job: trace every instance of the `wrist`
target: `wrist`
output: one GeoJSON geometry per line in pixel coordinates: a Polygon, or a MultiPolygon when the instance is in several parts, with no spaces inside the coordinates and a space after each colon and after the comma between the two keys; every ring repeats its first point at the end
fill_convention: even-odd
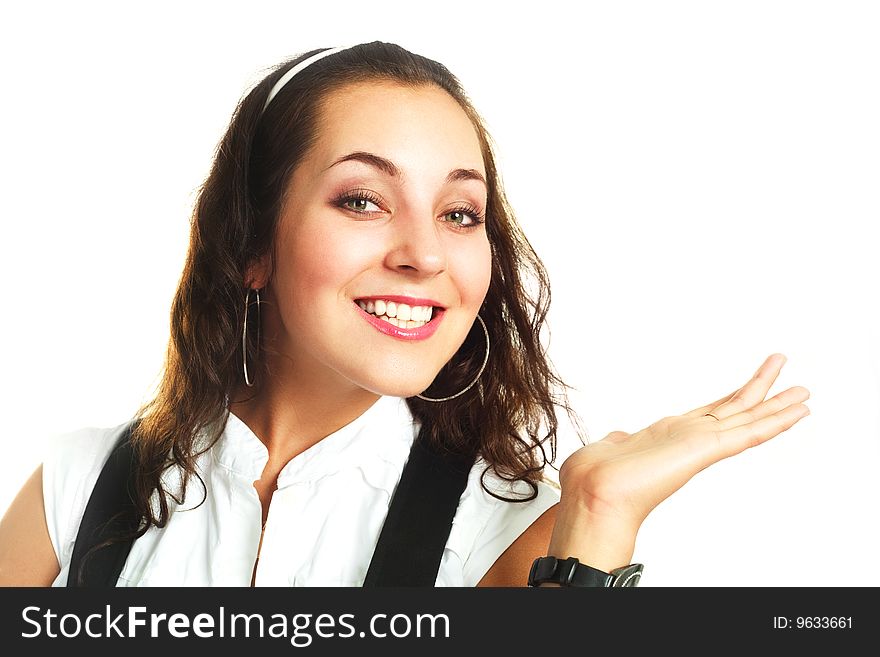
{"type": "Polygon", "coordinates": [[[635,563],[605,572],[585,564],[581,564],[577,558],[573,557],[563,560],[550,556],[537,558],[533,561],[528,578],[528,586],[533,587],[547,586],[620,588],[625,587],[634,587],[638,585],[644,568],[642,564],[635,563]]]}
{"type": "Polygon", "coordinates": [[[640,523],[620,516],[595,512],[580,500],[563,495],[558,506],[555,523],[548,549],[548,555],[561,559],[576,557],[581,563],[588,564],[594,568],[607,572],[630,563],[634,552],[635,542],[640,523]]]}

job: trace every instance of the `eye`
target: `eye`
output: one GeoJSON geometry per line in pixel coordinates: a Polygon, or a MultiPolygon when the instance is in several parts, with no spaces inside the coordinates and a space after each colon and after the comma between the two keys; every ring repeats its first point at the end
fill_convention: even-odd
{"type": "Polygon", "coordinates": [[[334,200],[334,204],[338,207],[348,210],[357,214],[369,214],[383,211],[380,206],[381,202],[380,198],[368,190],[356,189],[341,195],[334,200]]]}
{"type": "Polygon", "coordinates": [[[454,209],[444,215],[449,223],[453,224],[457,228],[475,228],[484,222],[484,216],[475,208],[467,206],[454,209]]]}
{"type": "Polygon", "coordinates": [[[470,225],[474,223],[474,218],[468,214],[460,210],[456,210],[451,212],[446,215],[451,222],[462,226],[470,225]]]}
{"type": "Polygon", "coordinates": [[[379,211],[378,206],[372,201],[364,197],[354,197],[343,200],[342,206],[357,212],[362,212],[379,211]],[[368,208],[372,205],[375,209],[368,208]]]}

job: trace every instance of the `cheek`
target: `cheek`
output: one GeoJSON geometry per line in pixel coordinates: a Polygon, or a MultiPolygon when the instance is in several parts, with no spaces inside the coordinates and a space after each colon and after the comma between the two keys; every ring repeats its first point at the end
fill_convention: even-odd
{"type": "Polygon", "coordinates": [[[309,230],[309,226],[304,226],[286,239],[279,239],[277,257],[279,262],[276,268],[276,290],[297,312],[307,312],[323,302],[332,302],[342,296],[347,284],[369,265],[374,257],[367,241],[342,229],[309,230]]]}
{"type": "Polygon", "coordinates": [[[461,299],[462,305],[477,310],[483,302],[489,288],[491,277],[491,249],[487,239],[475,240],[464,248],[458,248],[451,251],[450,261],[450,270],[454,272],[456,283],[461,299]]]}

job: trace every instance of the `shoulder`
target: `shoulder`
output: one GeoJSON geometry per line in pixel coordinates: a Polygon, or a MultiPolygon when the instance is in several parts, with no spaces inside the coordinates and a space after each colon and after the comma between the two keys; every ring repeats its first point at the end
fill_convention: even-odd
{"type": "MultiPolygon", "coordinates": [[[[557,483],[545,478],[532,486],[523,481],[509,482],[500,477],[480,458],[472,469],[457,511],[447,547],[458,556],[462,564],[462,578],[465,586],[475,586],[503,554],[521,537],[520,545],[527,541],[540,543],[547,524],[552,532],[554,507],[558,503],[560,494],[557,483]]],[[[549,531],[546,536],[549,545],[549,531]]]]}
{"type": "Polygon", "coordinates": [[[91,492],[102,469],[117,439],[128,423],[116,427],[104,428],[86,428],[50,437],[46,444],[42,466],[42,486],[45,514],[50,538],[58,560],[62,567],[69,561],[78,528],[91,492]]]}
{"type": "Polygon", "coordinates": [[[0,521],[0,586],[49,586],[57,576],[59,567],[48,533],[43,510],[42,482],[42,467],[37,467],[20,490],[0,521]]]}

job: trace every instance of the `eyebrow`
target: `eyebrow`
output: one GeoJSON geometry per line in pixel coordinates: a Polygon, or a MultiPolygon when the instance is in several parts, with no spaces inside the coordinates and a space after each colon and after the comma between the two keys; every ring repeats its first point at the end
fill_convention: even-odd
{"type": "MultiPolygon", "coordinates": [[[[402,172],[391,160],[375,154],[363,151],[355,151],[339,158],[326,168],[325,170],[329,169],[338,164],[348,161],[358,161],[371,166],[381,171],[390,176],[398,179],[402,178],[402,172]]],[[[488,188],[485,178],[479,171],[472,169],[457,168],[449,172],[446,177],[446,182],[450,183],[455,181],[474,180],[481,182],[488,188]]]]}

